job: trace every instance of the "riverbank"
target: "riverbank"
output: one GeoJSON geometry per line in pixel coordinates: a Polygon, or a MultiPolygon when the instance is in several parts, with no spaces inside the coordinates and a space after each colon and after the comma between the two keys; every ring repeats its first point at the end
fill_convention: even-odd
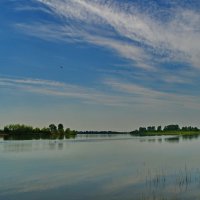
{"type": "Polygon", "coordinates": [[[130,134],[134,136],[198,136],[200,135],[200,131],[147,131],[145,132],[131,132],[130,134]]]}

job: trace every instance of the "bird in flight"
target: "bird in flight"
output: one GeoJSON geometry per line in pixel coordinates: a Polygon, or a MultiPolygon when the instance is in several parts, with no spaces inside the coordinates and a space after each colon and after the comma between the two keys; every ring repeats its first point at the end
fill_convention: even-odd
{"type": "Polygon", "coordinates": [[[60,69],[63,69],[63,66],[60,66],[60,69]]]}

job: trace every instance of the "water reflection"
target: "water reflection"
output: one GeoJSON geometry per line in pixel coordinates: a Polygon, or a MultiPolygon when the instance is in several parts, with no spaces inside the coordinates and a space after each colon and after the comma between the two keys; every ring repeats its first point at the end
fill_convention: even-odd
{"type": "Polygon", "coordinates": [[[149,137],[148,142],[156,142],[156,139],[154,138],[150,138],[149,137]]]}
{"type": "Polygon", "coordinates": [[[75,138],[71,138],[67,139],[66,138],[58,139],[47,139],[43,140],[39,139],[31,140],[27,139],[27,143],[26,140],[16,140],[12,142],[13,141],[9,139],[4,140],[2,139],[1,138],[0,143],[4,144],[3,147],[3,151],[8,152],[25,152],[39,150],[64,150],[68,142],[69,143],[78,143],[82,142],[87,143],[103,142],[116,141],[126,141],[133,140],[138,141],[141,143],[156,143],[160,144],[164,142],[166,143],[170,143],[174,144],[182,142],[189,140],[190,141],[196,139],[196,140],[200,137],[196,136],[173,136],[169,137],[163,136],[158,137],[160,136],[154,137],[156,136],[146,137],[133,137],[125,136],[127,137],[116,135],[110,136],[108,137],[104,135],[93,135],[92,137],[80,135],[75,138]]]}
{"type": "Polygon", "coordinates": [[[28,142],[24,141],[8,142],[2,142],[3,146],[3,152],[13,152],[17,153],[24,152],[38,151],[59,150],[64,150],[67,146],[67,144],[63,141],[55,140],[51,140],[53,141],[34,141],[28,142]]]}
{"type": "Polygon", "coordinates": [[[199,138],[199,135],[184,135],[182,136],[183,140],[190,140],[195,139],[195,140],[199,138]]]}
{"type": "Polygon", "coordinates": [[[48,135],[32,134],[34,135],[30,134],[27,134],[23,135],[9,135],[3,136],[3,139],[6,140],[42,140],[40,139],[47,140],[54,140],[58,139],[60,140],[69,139],[76,138],[76,135],[72,135],[66,136],[64,134],[58,135],[48,135]]]}
{"type": "Polygon", "coordinates": [[[166,143],[167,142],[174,143],[179,143],[180,139],[180,137],[178,135],[177,137],[173,137],[165,138],[166,143]]]}
{"type": "Polygon", "coordinates": [[[79,200],[86,199],[94,199],[98,200],[105,199],[126,200],[130,199],[139,200],[166,200],[179,199],[183,200],[194,199],[199,199],[200,193],[200,163],[198,150],[200,142],[200,137],[195,140],[187,140],[181,137],[135,137],[125,136],[107,137],[98,135],[98,137],[87,137],[79,136],[75,139],[70,139],[14,141],[5,140],[0,142],[0,154],[1,166],[0,175],[1,179],[0,186],[0,199],[15,200],[13,199],[27,200],[46,199],[53,200],[57,198],[63,200],[67,198],[79,200]]]}
{"type": "Polygon", "coordinates": [[[37,135],[24,135],[8,136],[4,136],[0,137],[0,142],[4,140],[7,141],[11,141],[20,140],[18,141],[25,140],[52,140],[52,141],[56,140],[60,140],[75,139],[79,142],[79,140],[83,141],[88,141],[95,142],[93,141],[117,140],[122,140],[139,139],[140,142],[147,142],[156,143],[154,142],[162,143],[163,141],[173,143],[179,143],[181,139],[182,140],[189,140],[198,139],[199,137],[199,135],[190,135],[170,136],[135,136],[128,134],[122,134],[124,135],[116,134],[80,134],[76,135],[71,135],[68,137],[61,135],[57,136],[57,135],[52,136],[44,135],[43,136],[37,135]]]}
{"type": "Polygon", "coordinates": [[[188,168],[186,164],[185,167],[181,168],[178,170],[174,172],[168,171],[165,170],[167,169],[161,169],[153,170],[155,171],[149,170],[147,174],[146,172],[145,186],[144,186],[146,189],[142,191],[141,195],[142,199],[189,199],[188,197],[192,196],[194,191],[200,186],[200,176],[199,169],[195,169],[188,168]]]}

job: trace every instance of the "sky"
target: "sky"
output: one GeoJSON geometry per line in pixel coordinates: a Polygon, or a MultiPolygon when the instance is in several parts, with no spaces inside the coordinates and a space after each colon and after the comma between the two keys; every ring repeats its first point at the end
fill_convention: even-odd
{"type": "Polygon", "coordinates": [[[61,123],[65,126],[77,130],[105,130],[128,131],[134,130],[141,126],[176,124],[185,125],[200,126],[200,7],[200,0],[194,0],[65,0],[0,0],[0,123],[0,127],[14,123],[26,124],[41,127],[47,126],[51,123],[61,123]]]}

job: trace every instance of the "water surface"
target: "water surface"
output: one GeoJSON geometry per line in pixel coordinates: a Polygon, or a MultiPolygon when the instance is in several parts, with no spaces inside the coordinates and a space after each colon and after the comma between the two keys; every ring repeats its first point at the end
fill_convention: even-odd
{"type": "Polygon", "coordinates": [[[103,199],[124,200],[132,199],[136,200],[155,199],[167,200],[168,199],[200,199],[200,161],[199,156],[200,142],[200,138],[158,137],[134,137],[122,135],[120,136],[80,136],[75,139],[63,140],[39,140],[17,141],[8,141],[0,140],[0,175],[1,179],[0,184],[0,199],[13,200],[19,199],[22,200],[37,200],[44,199],[52,200],[57,199],[61,200],[68,199],[72,200],[93,199],[99,200],[103,199]]]}

